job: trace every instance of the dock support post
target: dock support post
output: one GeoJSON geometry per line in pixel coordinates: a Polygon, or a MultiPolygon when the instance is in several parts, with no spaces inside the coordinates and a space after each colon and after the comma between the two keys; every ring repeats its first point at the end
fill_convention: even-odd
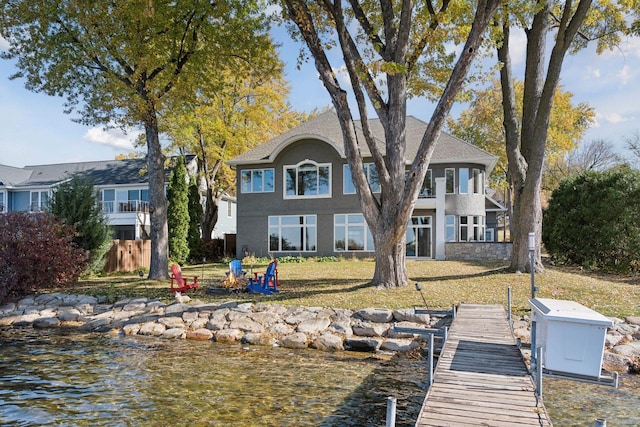
{"type": "Polygon", "coordinates": [[[508,287],[507,293],[508,305],[508,321],[510,326],[512,326],[512,292],[511,287],[508,287]]]}
{"type": "Polygon", "coordinates": [[[599,419],[595,419],[594,427],[605,427],[607,426],[607,422],[606,419],[602,419],[598,418],[599,419]]]}
{"type": "Polygon", "coordinates": [[[430,388],[433,383],[434,365],[434,334],[429,334],[428,349],[428,384],[430,388]]]}
{"type": "Polygon", "coordinates": [[[397,398],[389,396],[387,399],[386,423],[386,427],[395,427],[396,411],[397,398]]]}
{"type": "Polygon", "coordinates": [[[538,347],[536,351],[536,356],[537,354],[536,361],[536,393],[539,398],[542,398],[543,391],[542,378],[543,374],[542,363],[542,353],[543,347],[538,347]]]}

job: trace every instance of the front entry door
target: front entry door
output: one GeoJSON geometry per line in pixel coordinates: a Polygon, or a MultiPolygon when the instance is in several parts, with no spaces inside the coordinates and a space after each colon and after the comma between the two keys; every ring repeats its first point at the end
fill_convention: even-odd
{"type": "Polygon", "coordinates": [[[431,216],[420,216],[418,217],[412,217],[406,231],[406,256],[410,257],[431,258],[432,239],[431,226],[431,216]]]}

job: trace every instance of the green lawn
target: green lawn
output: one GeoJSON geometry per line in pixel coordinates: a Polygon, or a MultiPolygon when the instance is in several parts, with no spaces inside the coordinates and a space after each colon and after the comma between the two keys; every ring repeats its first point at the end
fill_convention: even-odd
{"type": "MultiPolygon", "coordinates": [[[[205,301],[272,302],[291,306],[296,305],[344,308],[386,307],[392,309],[424,305],[420,294],[412,284],[419,282],[429,308],[436,309],[448,308],[461,302],[507,304],[507,288],[512,288],[514,313],[528,312],[527,300],[530,296],[531,278],[530,274],[514,274],[505,271],[505,263],[437,261],[407,261],[407,267],[411,285],[391,290],[379,290],[366,284],[373,277],[374,261],[342,260],[337,262],[310,261],[299,263],[279,263],[278,268],[281,293],[271,296],[241,293],[229,295],[210,295],[205,292],[206,287],[219,286],[228,268],[227,264],[210,264],[183,267],[184,275],[198,275],[203,285],[199,291],[189,295],[205,301]]],[[[561,267],[547,267],[546,271],[535,276],[539,297],[574,300],[608,316],[640,315],[640,276],[625,277],[587,273],[580,270],[561,267]]],[[[96,295],[106,295],[111,302],[122,297],[143,296],[169,301],[173,298],[168,292],[169,282],[144,280],[134,274],[109,276],[84,280],[72,286],[72,292],[96,295]]],[[[267,264],[252,265],[246,263],[242,266],[247,270],[263,273],[267,264]]]]}

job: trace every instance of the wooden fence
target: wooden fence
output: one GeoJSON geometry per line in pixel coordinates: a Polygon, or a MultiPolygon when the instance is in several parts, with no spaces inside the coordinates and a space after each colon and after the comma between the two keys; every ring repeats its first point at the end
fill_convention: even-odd
{"type": "Polygon", "coordinates": [[[106,260],[104,272],[129,272],[134,271],[140,268],[145,268],[148,270],[150,266],[151,250],[151,240],[114,240],[111,248],[106,256],[106,260]]]}

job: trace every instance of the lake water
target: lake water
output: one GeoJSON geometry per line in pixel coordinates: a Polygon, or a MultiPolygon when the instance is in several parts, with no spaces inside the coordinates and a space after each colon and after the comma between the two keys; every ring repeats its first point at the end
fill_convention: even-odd
{"type": "MultiPolygon", "coordinates": [[[[294,350],[179,340],[172,341],[141,337],[121,337],[102,334],[79,334],[61,330],[0,329],[0,425],[5,426],[252,426],[385,426],[386,396],[397,397],[397,426],[413,426],[426,392],[427,368],[425,359],[409,356],[382,358],[360,353],[346,352],[327,353],[315,350],[294,350]]],[[[640,426],[640,382],[634,377],[624,376],[621,389],[557,380],[545,379],[545,403],[556,426],[592,426],[594,418],[606,418],[609,426],[640,426]]]]}

